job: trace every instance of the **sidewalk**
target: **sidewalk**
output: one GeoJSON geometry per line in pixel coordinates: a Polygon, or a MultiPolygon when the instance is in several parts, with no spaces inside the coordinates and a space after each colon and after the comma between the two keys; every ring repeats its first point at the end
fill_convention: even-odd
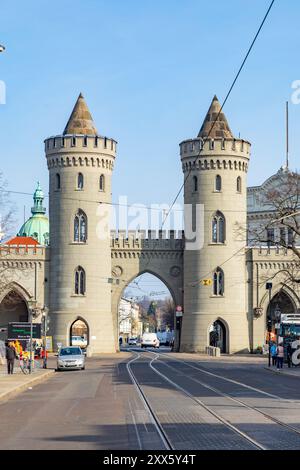
{"type": "Polygon", "coordinates": [[[4,365],[0,364],[0,402],[5,401],[15,396],[25,390],[47,379],[54,373],[54,369],[42,369],[35,371],[30,375],[24,375],[19,367],[18,361],[16,361],[15,366],[14,375],[8,375],[6,371],[6,364],[4,365]]]}
{"type": "Polygon", "coordinates": [[[265,366],[264,368],[270,372],[279,375],[283,375],[292,376],[298,378],[300,378],[300,367],[294,367],[288,368],[288,367],[285,363],[283,369],[277,370],[277,368],[275,367],[271,367],[265,366]]]}

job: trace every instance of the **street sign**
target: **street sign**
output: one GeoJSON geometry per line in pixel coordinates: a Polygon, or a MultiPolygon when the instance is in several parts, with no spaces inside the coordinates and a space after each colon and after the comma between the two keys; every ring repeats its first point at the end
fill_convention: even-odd
{"type": "MultiPolygon", "coordinates": [[[[31,326],[32,325],[28,322],[22,322],[18,323],[9,323],[8,326],[8,340],[30,340],[31,326]]],[[[39,323],[33,323],[32,326],[32,335],[33,339],[41,339],[41,324],[39,323]]]]}
{"type": "Polygon", "coordinates": [[[183,313],[178,311],[176,313],[176,318],[179,318],[183,316],[183,313]]]}
{"type": "Polygon", "coordinates": [[[204,286],[211,286],[213,282],[212,283],[212,279],[203,279],[205,280],[201,280],[200,283],[204,286]]]}
{"type": "Polygon", "coordinates": [[[182,312],[183,308],[182,310],[182,306],[177,306],[176,308],[176,312],[182,312]]]}

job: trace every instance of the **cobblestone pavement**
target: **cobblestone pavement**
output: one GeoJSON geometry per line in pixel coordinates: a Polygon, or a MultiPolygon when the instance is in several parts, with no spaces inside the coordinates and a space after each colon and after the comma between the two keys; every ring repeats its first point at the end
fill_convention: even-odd
{"type": "Polygon", "coordinates": [[[199,355],[173,354],[166,351],[158,356],[150,352],[142,352],[137,349],[119,354],[88,359],[85,371],[70,371],[54,374],[45,382],[0,405],[0,449],[50,449],[161,450],[165,448],[161,435],[128,372],[128,363],[157,419],[161,426],[161,430],[175,450],[211,449],[246,450],[257,449],[257,444],[266,449],[300,449],[300,390],[298,378],[269,373],[265,368],[265,358],[247,357],[223,357],[213,360],[199,355]]]}

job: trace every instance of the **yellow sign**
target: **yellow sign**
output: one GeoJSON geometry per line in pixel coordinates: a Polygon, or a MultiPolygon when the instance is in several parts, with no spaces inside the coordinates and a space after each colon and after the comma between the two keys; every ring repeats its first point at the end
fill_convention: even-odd
{"type": "Polygon", "coordinates": [[[204,286],[211,286],[213,282],[211,279],[205,279],[201,281],[201,284],[204,286]]]}

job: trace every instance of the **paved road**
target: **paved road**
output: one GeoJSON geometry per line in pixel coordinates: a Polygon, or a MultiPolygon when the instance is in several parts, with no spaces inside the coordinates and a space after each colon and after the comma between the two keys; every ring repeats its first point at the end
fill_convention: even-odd
{"type": "Polygon", "coordinates": [[[127,352],[102,358],[88,359],[86,371],[56,373],[46,382],[5,403],[0,404],[0,449],[152,449],[157,450],[166,448],[191,450],[196,449],[300,449],[300,378],[274,375],[265,370],[261,363],[229,358],[211,361],[186,355],[146,352],[134,348],[136,352],[127,352]],[[131,379],[130,374],[136,379],[143,394],[143,398],[131,379]]]}

